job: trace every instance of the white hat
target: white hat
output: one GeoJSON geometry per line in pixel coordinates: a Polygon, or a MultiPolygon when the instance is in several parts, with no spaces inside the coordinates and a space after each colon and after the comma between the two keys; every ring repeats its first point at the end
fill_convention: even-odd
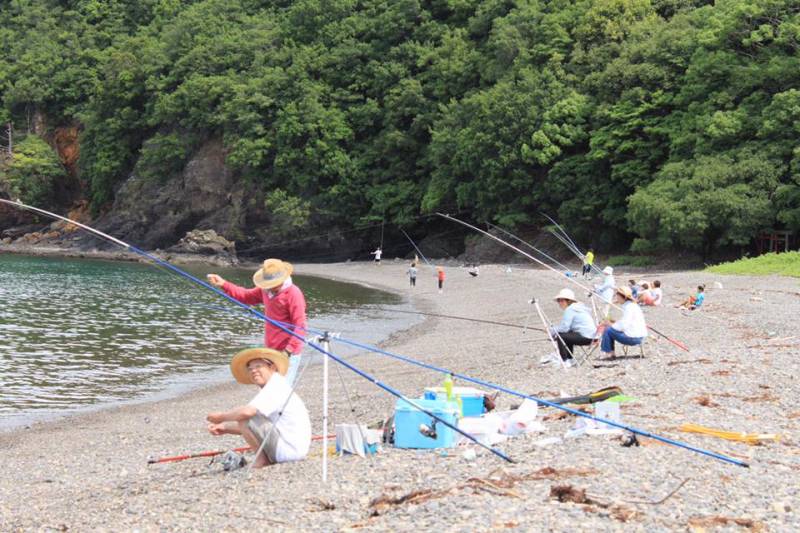
{"type": "Polygon", "coordinates": [[[613,273],[613,268],[610,266],[606,266],[602,271],[603,274],[612,275],[613,273]]]}
{"type": "Polygon", "coordinates": [[[561,299],[568,300],[573,302],[577,302],[574,292],[568,288],[564,288],[558,293],[554,299],[556,301],[561,299]]]}

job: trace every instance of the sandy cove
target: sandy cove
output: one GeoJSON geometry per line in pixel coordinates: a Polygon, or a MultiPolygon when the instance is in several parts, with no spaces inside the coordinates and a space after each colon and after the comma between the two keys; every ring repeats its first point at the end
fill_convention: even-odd
{"type": "MultiPolygon", "coordinates": [[[[538,447],[539,439],[562,436],[574,423],[572,415],[560,419],[552,409],[540,409],[547,431],[513,438],[499,446],[518,462],[512,465],[479,448],[475,461],[466,461],[461,448],[443,452],[388,449],[374,458],[332,457],[328,485],[321,484],[321,445],[314,444],[308,460],[254,471],[248,469],[227,473],[204,458],[147,467],[147,458],[242,445],[234,436],[215,438],[205,432],[204,414],[248,401],[256,389],[230,384],[195,391],[177,399],[108,409],[0,434],[6,465],[0,481],[0,530],[340,530],[344,529],[469,531],[498,529],[575,531],[642,530],[695,530],[719,527],[780,531],[798,530],[800,451],[797,444],[800,418],[797,351],[800,341],[795,325],[800,305],[797,279],[738,277],[682,272],[646,276],[662,279],[667,307],[646,309],[649,324],[691,346],[691,353],[682,352],[664,340],[648,340],[646,359],[595,360],[570,370],[538,367],[539,356],[551,349],[539,332],[434,318],[389,339],[385,346],[393,351],[542,397],[587,392],[615,384],[637,400],[622,405],[625,423],[750,462],[749,470],[644,438],[640,447],[626,448],[609,436],[587,436],[538,447]],[[782,441],[756,446],[679,432],[678,425],[689,422],[736,431],[782,434],[782,441]],[[708,285],[706,309],[685,313],[671,307],[701,281],[708,285]],[[587,503],[561,502],[549,495],[556,484],[584,490],[587,503]],[[370,506],[375,497],[399,498],[417,492],[403,503],[370,506]]],[[[363,263],[296,266],[299,273],[357,282],[407,295],[418,310],[539,326],[528,301],[536,295],[553,321],[561,315],[551,297],[568,282],[547,271],[486,265],[476,279],[460,268],[449,267],[443,295],[437,292],[433,273],[423,268],[415,290],[407,287],[406,262],[386,261],[379,267],[363,263]]],[[[352,362],[410,396],[420,396],[424,387],[441,383],[441,375],[376,355],[359,355],[352,362]]],[[[342,373],[359,420],[369,424],[392,413],[394,398],[345,369],[342,373]]],[[[321,431],[321,370],[310,366],[298,389],[310,411],[315,434],[321,431]]],[[[332,368],[331,423],[353,421],[347,397],[332,368]]],[[[507,408],[520,400],[501,393],[498,407],[507,408]]]]}

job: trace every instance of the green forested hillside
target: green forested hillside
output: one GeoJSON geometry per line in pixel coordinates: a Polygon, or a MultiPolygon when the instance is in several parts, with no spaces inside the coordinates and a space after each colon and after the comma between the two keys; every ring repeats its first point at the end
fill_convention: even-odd
{"type": "Polygon", "coordinates": [[[35,111],[46,115],[48,127],[77,124],[81,126],[79,171],[96,210],[110,205],[116,186],[133,172],[149,180],[169,180],[206,139],[223,139],[227,164],[239,178],[263,186],[262,202],[283,205],[292,216],[336,223],[361,224],[380,219],[408,225],[422,212],[470,210],[474,217],[513,227],[540,224],[539,210],[554,213],[583,241],[603,246],[630,241],[635,252],[675,248],[703,251],[748,243],[762,227],[800,228],[800,5],[794,0],[314,0],[99,1],[10,0],[0,2],[0,119],[25,132],[35,111]]]}

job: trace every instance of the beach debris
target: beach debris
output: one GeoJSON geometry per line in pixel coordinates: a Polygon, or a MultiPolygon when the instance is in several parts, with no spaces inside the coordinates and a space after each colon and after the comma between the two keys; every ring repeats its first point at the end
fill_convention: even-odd
{"type": "Polygon", "coordinates": [[[722,439],[740,442],[744,442],[751,445],[758,445],[765,441],[780,441],[780,434],[768,433],[750,433],[734,432],[716,429],[689,423],[679,426],[678,430],[683,432],[694,433],[717,437],[722,439]]]}
{"type": "Polygon", "coordinates": [[[321,498],[314,498],[309,500],[309,501],[314,507],[309,508],[310,513],[311,512],[328,511],[336,509],[336,505],[330,500],[325,500],[321,498]]]}
{"type": "Polygon", "coordinates": [[[468,462],[474,462],[477,456],[476,451],[472,448],[466,448],[462,454],[463,459],[468,462]]]}
{"type": "Polygon", "coordinates": [[[242,468],[248,463],[244,455],[231,450],[221,456],[214,459],[221,463],[224,471],[228,472],[242,468]]]}
{"type": "Polygon", "coordinates": [[[717,281],[716,280],[713,284],[713,287],[716,289],[723,289],[723,285],[721,282],[717,281]]]}
{"type": "Polygon", "coordinates": [[[720,405],[712,400],[708,395],[702,395],[694,398],[693,397],[693,401],[699,405],[706,407],[719,407],[720,405]]]}
{"type": "Polygon", "coordinates": [[[626,447],[639,447],[640,444],[635,433],[630,432],[622,437],[621,442],[621,446],[626,447]]]}
{"type": "Polygon", "coordinates": [[[587,496],[585,489],[578,489],[573,487],[572,485],[567,484],[565,485],[552,485],[550,491],[550,498],[555,499],[563,503],[567,502],[585,504],[591,504],[596,502],[587,496]]]}
{"type": "Polygon", "coordinates": [[[754,532],[761,532],[767,530],[766,526],[762,523],[749,518],[733,518],[721,516],[707,516],[705,517],[698,517],[690,518],[688,523],[690,531],[697,533],[706,531],[706,528],[714,528],[732,525],[737,525],[741,527],[749,529],[754,532]]]}

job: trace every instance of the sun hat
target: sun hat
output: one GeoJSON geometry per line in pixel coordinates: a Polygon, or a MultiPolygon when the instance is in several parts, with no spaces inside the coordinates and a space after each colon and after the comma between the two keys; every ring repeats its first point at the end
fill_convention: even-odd
{"type": "Polygon", "coordinates": [[[265,359],[271,361],[276,367],[278,372],[282,375],[286,375],[289,365],[289,359],[287,355],[279,351],[268,348],[250,348],[241,351],[234,355],[230,363],[231,371],[237,382],[244,384],[253,384],[247,365],[251,361],[257,359],[265,359]]]}
{"type": "Polygon", "coordinates": [[[606,266],[602,271],[603,274],[612,275],[613,273],[613,268],[610,266],[606,266]]]}
{"type": "Polygon", "coordinates": [[[281,285],[293,272],[293,267],[290,263],[277,259],[272,258],[264,261],[261,268],[253,275],[253,281],[256,286],[263,289],[270,289],[281,285]]]}
{"type": "Polygon", "coordinates": [[[632,292],[630,288],[626,286],[622,286],[617,288],[616,289],[616,293],[621,295],[622,296],[627,300],[633,300],[633,297],[632,292]]]}
{"type": "Polygon", "coordinates": [[[562,299],[577,302],[574,292],[568,288],[560,289],[560,292],[555,296],[554,300],[558,300],[562,299]]]}

